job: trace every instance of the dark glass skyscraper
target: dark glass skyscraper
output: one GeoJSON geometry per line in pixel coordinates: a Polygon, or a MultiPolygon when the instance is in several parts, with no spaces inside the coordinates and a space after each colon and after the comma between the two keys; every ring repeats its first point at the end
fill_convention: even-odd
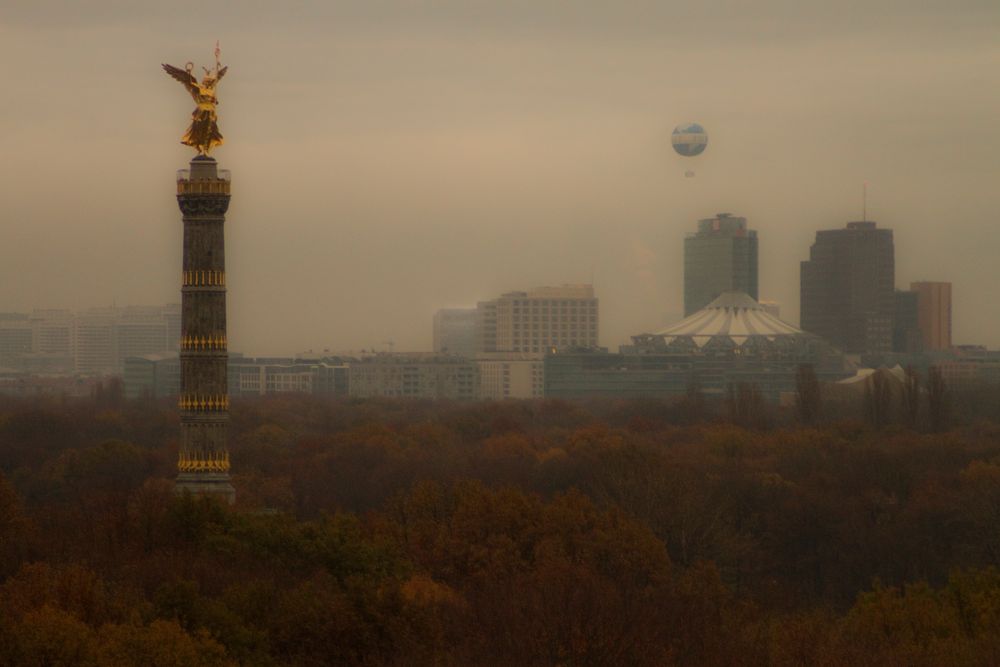
{"type": "Polygon", "coordinates": [[[922,339],[919,326],[919,295],[912,291],[896,290],[894,294],[893,351],[899,353],[916,353],[922,351],[922,339]]]}
{"type": "Polygon", "coordinates": [[[758,243],[756,231],[747,229],[746,217],[733,217],[727,213],[719,213],[715,218],[699,220],[697,233],[687,236],[684,243],[684,307],[685,317],[705,307],[725,291],[743,292],[758,300],[758,243]]]}
{"type": "Polygon", "coordinates": [[[808,259],[800,264],[800,290],[801,328],[825,338],[845,352],[860,353],[881,353],[891,351],[893,346],[893,326],[895,303],[893,232],[887,229],[877,229],[875,221],[850,222],[844,229],[818,231],[808,259]]]}

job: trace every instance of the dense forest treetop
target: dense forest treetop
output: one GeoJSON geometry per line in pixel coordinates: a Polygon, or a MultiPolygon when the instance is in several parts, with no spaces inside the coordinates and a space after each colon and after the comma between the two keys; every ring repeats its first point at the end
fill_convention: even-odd
{"type": "Polygon", "coordinates": [[[1000,427],[986,420],[940,433],[922,433],[902,425],[843,420],[815,426],[742,427],[729,422],[727,411],[692,420],[686,403],[608,401],[582,404],[547,401],[477,404],[383,401],[326,401],[300,397],[275,397],[234,403],[232,445],[239,506],[233,509],[171,493],[177,434],[177,410],[162,402],[121,402],[111,393],[91,400],[5,401],[0,410],[0,661],[22,664],[656,664],[942,664],[992,664],[1000,646],[1000,427]]]}

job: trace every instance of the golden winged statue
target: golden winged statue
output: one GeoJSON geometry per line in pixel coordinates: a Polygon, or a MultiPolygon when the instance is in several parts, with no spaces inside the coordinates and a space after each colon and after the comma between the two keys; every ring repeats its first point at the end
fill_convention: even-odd
{"type": "Polygon", "coordinates": [[[215,91],[216,87],[227,71],[229,66],[220,67],[220,49],[217,42],[215,50],[215,65],[214,69],[203,68],[205,73],[200,84],[192,72],[194,65],[188,61],[184,70],[168,64],[162,64],[163,69],[172,77],[183,84],[197,104],[192,114],[192,121],[181,142],[196,149],[200,155],[208,155],[213,148],[224,143],[223,137],[218,128],[216,109],[218,102],[215,91]]]}

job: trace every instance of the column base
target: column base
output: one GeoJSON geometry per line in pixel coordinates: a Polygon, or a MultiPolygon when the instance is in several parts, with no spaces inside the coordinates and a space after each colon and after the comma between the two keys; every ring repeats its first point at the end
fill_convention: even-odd
{"type": "Polygon", "coordinates": [[[174,490],[175,495],[182,495],[189,492],[192,496],[207,495],[218,497],[231,506],[235,503],[235,489],[230,482],[230,477],[228,473],[181,473],[176,478],[174,490]]]}

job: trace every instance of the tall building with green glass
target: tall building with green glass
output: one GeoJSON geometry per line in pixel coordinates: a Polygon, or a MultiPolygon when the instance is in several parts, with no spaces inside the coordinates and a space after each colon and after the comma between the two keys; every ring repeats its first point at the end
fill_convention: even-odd
{"type": "Polygon", "coordinates": [[[727,213],[719,213],[715,218],[699,220],[697,232],[686,237],[684,244],[684,305],[685,317],[702,309],[724,292],[733,291],[746,293],[756,300],[758,296],[758,241],[756,231],[748,229],[746,218],[733,216],[727,213]]]}

